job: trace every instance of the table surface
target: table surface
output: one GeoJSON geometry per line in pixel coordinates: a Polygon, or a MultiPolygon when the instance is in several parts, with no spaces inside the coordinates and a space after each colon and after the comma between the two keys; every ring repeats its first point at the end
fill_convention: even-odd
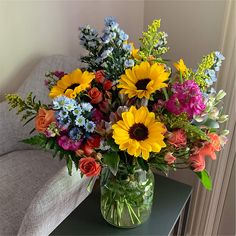
{"type": "Polygon", "coordinates": [[[138,227],[131,229],[120,229],[110,225],[103,219],[100,210],[100,198],[99,191],[95,191],[85,200],[49,235],[169,235],[175,225],[181,212],[190,196],[192,191],[192,187],[159,175],[155,175],[155,189],[153,206],[151,215],[148,221],[138,227]]]}

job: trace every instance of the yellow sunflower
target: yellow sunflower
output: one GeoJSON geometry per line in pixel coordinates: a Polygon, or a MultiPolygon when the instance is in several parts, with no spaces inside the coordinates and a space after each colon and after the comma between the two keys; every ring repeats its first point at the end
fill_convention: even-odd
{"type": "Polygon", "coordinates": [[[115,143],[119,145],[120,150],[127,150],[128,153],[136,157],[140,156],[146,160],[149,158],[150,152],[158,152],[167,145],[163,142],[164,136],[164,132],[166,131],[165,127],[162,123],[155,121],[155,115],[153,112],[149,112],[147,108],[142,106],[141,108],[137,109],[133,106],[126,112],[122,112],[122,120],[119,121],[112,126],[113,130],[113,136],[115,143]]]}
{"type": "Polygon", "coordinates": [[[119,81],[118,88],[121,88],[121,93],[127,94],[129,98],[136,97],[141,98],[145,97],[145,98],[149,99],[151,94],[158,90],[162,88],[167,87],[167,83],[163,83],[169,78],[170,73],[165,71],[164,65],[155,63],[151,65],[147,62],[143,62],[139,65],[135,65],[132,69],[127,69],[125,70],[125,74],[121,75],[121,77],[119,81]]]}
{"type": "Polygon", "coordinates": [[[60,95],[64,95],[70,98],[75,98],[77,94],[86,89],[89,87],[91,82],[95,77],[94,73],[91,73],[87,71],[83,72],[79,69],[76,69],[71,73],[64,76],[59,80],[55,86],[53,86],[49,94],[50,97],[52,98],[56,97],[60,95]]]}

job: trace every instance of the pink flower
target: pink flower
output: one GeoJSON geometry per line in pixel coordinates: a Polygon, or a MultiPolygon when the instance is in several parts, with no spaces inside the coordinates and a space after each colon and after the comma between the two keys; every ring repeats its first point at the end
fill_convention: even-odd
{"type": "Polygon", "coordinates": [[[184,130],[180,129],[179,129],[175,131],[174,131],[171,133],[170,134],[167,139],[168,139],[168,142],[172,145],[173,145],[178,148],[186,146],[187,140],[186,134],[184,130]]]}
{"type": "Polygon", "coordinates": [[[183,83],[175,83],[172,88],[173,94],[170,98],[166,103],[166,107],[168,111],[177,115],[182,114],[180,113],[185,112],[188,114],[189,118],[193,118],[193,115],[198,115],[202,113],[205,109],[206,107],[204,103],[202,94],[200,89],[196,82],[192,80],[188,80],[183,83]]]}
{"type": "Polygon", "coordinates": [[[176,161],[176,157],[173,156],[172,153],[168,152],[164,157],[164,159],[167,163],[167,164],[171,165],[172,164],[176,161]]]}
{"type": "Polygon", "coordinates": [[[70,138],[65,135],[58,137],[57,141],[59,146],[60,146],[65,150],[76,151],[81,145],[82,141],[80,140],[78,141],[74,141],[70,139],[70,138]]]}
{"type": "Polygon", "coordinates": [[[198,154],[194,154],[190,156],[189,160],[190,164],[193,169],[194,172],[200,172],[204,170],[205,168],[205,157],[203,156],[199,153],[198,154]]]}

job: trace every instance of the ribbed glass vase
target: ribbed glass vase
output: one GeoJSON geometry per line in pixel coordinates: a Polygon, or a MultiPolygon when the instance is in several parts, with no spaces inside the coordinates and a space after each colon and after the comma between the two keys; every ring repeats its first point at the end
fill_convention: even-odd
{"type": "Polygon", "coordinates": [[[116,176],[112,175],[108,168],[103,168],[101,182],[101,212],[103,216],[106,221],[114,226],[122,228],[133,228],[145,222],[149,217],[151,212],[153,199],[154,187],[154,174],[150,171],[145,171],[140,168],[135,168],[132,174],[128,174],[121,170],[119,170],[116,176]]]}

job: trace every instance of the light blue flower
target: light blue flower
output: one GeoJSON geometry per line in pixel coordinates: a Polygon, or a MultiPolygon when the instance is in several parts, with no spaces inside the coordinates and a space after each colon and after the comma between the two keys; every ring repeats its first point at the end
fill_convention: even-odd
{"type": "Polygon", "coordinates": [[[73,111],[72,113],[76,116],[81,115],[82,111],[81,107],[79,106],[77,106],[73,111]]]}
{"type": "Polygon", "coordinates": [[[117,28],[118,28],[119,24],[117,22],[115,18],[110,16],[111,17],[106,17],[104,20],[106,28],[107,27],[111,27],[112,29],[113,30],[117,28]]]}
{"type": "Polygon", "coordinates": [[[69,111],[73,111],[77,106],[76,101],[72,99],[69,99],[67,103],[63,106],[63,110],[69,111]]]}
{"type": "Polygon", "coordinates": [[[126,68],[131,67],[135,66],[134,65],[134,61],[131,59],[127,59],[129,60],[125,60],[124,64],[126,68]]]}
{"type": "Polygon", "coordinates": [[[63,96],[57,96],[57,97],[53,99],[53,108],[57,110],[57,109],[61,109],[62,108],[68,103],[69,103],[69,98],[65,96],[61,95],[63,96]]]}
{"type": "Polygon", "coordinates": [[[101,53],[101,58],[104,59],[106,58],[112,53],[113,49],[114,48],[109,47],[108,49],[104,50],[102,54],[101,53]]]}
{"type": "Polygon", "coordinates": [[[68,111],[64,110],[60,110],[58,113],[58,117],[60,117],[60,119],[64,119],[68,117],[69,114],[68,111]]]}
{"type": "Polygon", "coordinates": [[[80,116],[77,116],[75,120],[75,124],[80,127],[85,125],[85,119],[82,115],[78,115],[80,116]]]}
{"type": "Polygon", "coordinates": [[[219,51],[215,51],[215,56],[220,60],[225,60],[225,58],[219,51]]]}
{"type": "Polygon", "coordinates": [[[93,107],[90,103],[84,103],[86,102],[82,103],[81,104],[82,110],[87,111],[85,112],[90,112],[91,111],[93,107]]]}
{"type": "Polygon", "coordinates": [[[111,35],[110,34],[106,34],[106,33],[101,37],[101,41],[102,40],[104,44],[108,44],[111,40],[111,35]]]}
{"type": "Polygon", "coordinates": [[[123,41],[124,41],[128,40],[129,36],[122,30],[120,30],[119,33],[119,38],[123,41]]]}
{"type": "Polygon", "coordinates": [[[96,126],[94,122],[91,121],[87,121],[85,125],[85,130],[88,132],[92,133],[94,130],[96,126]]]}
{"type": "Polygon", "coordinates": [[[89,41],[88,44],[89,47],[94,48],[98,45],[97,44],[95,41],[89,41]]]}
{"type": "Polygon", "coordinates": [[[82,134],[81,130],[77,127],[72,127],[74,128],[70,129],[69,133],[69,137],[74,140],[78,140],[81,139],[82,135],[82,134]]]}
{"type": "Polygon", "coordinates": [[[132,51],[132,45],[130,44],[123,44],[123,49],[130,52],[132,51]]]}

